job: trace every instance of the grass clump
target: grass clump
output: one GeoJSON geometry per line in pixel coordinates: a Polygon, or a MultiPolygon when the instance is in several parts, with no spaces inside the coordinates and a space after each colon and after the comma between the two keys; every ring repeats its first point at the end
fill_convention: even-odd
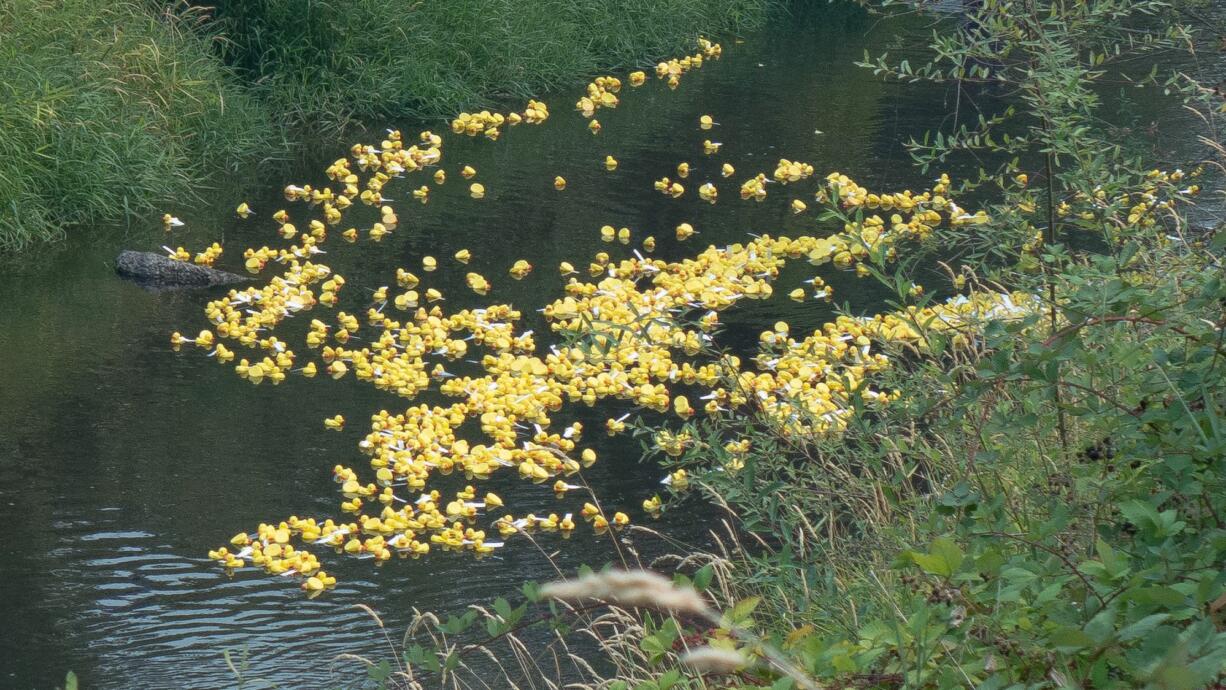
{"type": "Polygon", "coordinates": [[[658,2],[607,0],[456,0],[444,3],[422,2],[408,4],[376,0],[295,2],[287,0],[219,0],[213,9],[216,24],[227,40],[218,44],[226,61],[239,69],[277,111],[297,122],[317,127],[340,126],[353,119],[453,116],[458,111],[500,97],[528,97],[603,69],[638,64],[691,47],[697,34],[741,31],[762,22],[773,0],[665,0],[658,2]]]}
{"type": "Polygon", "coordinates": [[[191,12],[162,9],[155,5],[131,1],[101,3],[84,0],[13,0],[0,6],[0,251],[13,251],[63,236],[68,226],[149,211],[165,200],[192,195],[200,181],[277,147],[279,138],[264,108],[237,85],[210,52],[209,39],[191,12]]]}

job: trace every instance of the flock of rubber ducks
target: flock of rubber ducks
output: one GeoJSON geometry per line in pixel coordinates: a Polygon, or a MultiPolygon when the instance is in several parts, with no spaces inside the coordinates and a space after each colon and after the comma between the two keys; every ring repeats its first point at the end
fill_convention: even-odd
{"type": "MultiPolygon", "coordinates": [[[[1035,308],[1029,296],[977,293],[911,311],[865,318],[840,317],[811,333],[794,335],[782,320],[760,336],[759,351],[749,362],[730,356],[704,362],[722,311],[743,301],[768,299],[782,267],[791,259],[865,272],[869,257],[894,257],[901,243],[927,239],[942,224],[987,223],[983,213],[968,214],[947,197],[951,180],[944,176],[922,193],[874,194],[836,172],[818,183],[812,200],[856,211],[857,219],[830,236],[756,237],[674,261],[651,258],[636,250],[620,260],[600,251],[589,263],[586,280],[570,261],[558,265],[564,294],[540,309],[558,343],[541,347],[532,331],[521,329],[522,313],[507,303],[447,311],[443,294],[406,267],[397,269],[394,283],[374,289],[359,311],[337,311],[328,319],[315,310],[338,308],[348,281],[317,261],[330,234],[355,202],[379,209],[380,220],[361,232],[355,227],[339,232],[345,242],[381,241],[398,227],[397,211],[383,195],[386,186],[417,172],[443,184],[443,137],[426,130],[411,145],[395,130],[377,146],[357,144],[325,170],[337,188],[288,185],[284,198],[319,211],[300,231],[285,209],[272,214],[277,234],[291,245],[246,249],[243,265],[254,274],[276,264],[280,271],[262,285],[233,290],[204,306],[209,327],[190,338],[175,332],[172,347],[195,346],[254,384],[278,384],[289,376],[351,378],[411,401],[432,387],[452,402],[374,413],[359,448],[369,459],[370,475],[340,464],[332,469],[345,519],[291,518],[238,534],[208,556],[229,571],[252,566],[276,575],[295,575],[312,596],[335,585],[310,549],[328,549],[377,562],[424,555],[435,549],[490,553],[518,534],[539,530],[569,534],[585,521],[596,533],[623,528],[631,520],[623,511],[607,511],[576,476],[598,456],[581,442],[588,430],[578,421],[559,428],[558,414],[569,405],[593,406],[609,400],[690,421],[697,415],[728,415],[751,404],[797,436],[839,434],[853,412],[853,391],[870,406],[888,406],[900,393],[873,388],[872,377],[892,364],[879,350],[880,341],[920,343],[920,323],[964,336],[968,324],[982,317],[1017,317],[1035,308]],[[516,515],[505,512],[502,499],[471,484],[448,498],[430,486],[434,476],[458,474],[479,483],[502,471],[550,488],[558,498],[581,492],[588,498],[577,512],[516,515]],[[274,333],[282,321],[314,311],[303,345],[313,355],[306,361],[274,333]],[[462,359],[480,365],[480,376],[448,371],[462,359]],[[466,431],[479,426],[480,439],[466,431]]],[[[522,113],[462,113],[451,122],[451,133],[497,140],[506,126],[544,123],[550,116],[545,104],[532,100],[522,113]]],[[[762,201],[769,185],[799,184],[814,177],[813,165],[781,159],[772,172],[755,175],[741,186],[741,198],[762,201]]],[[[607,75],[590,82],[575,108],[598,133],[597,111],[619,104],[622,80],[607,75]]],[[[657,64],[655,75],[674,89],[684,74],[721,55],[720,45],[702,39],[697,54],[657,64]]],[[[656,428],[651,438],[660,451],[679,457],[698,442],[684,424],[680,429],[656,428]]],[[[832,290],[819,276],[787,294],[792,300],[830,300],[832,290]]],[[[723,472],[741,470],[750,442],[742,438],[723,445],[723,472]]],[[[685,491],[693,479],[681,468],[660,482],[670,492],[685,491]]],[[[479,296],[496,290],[492,281],[471,270],[464,281],[479,296]]],[[[607,225],[600,229],[601,240],[629,245],[632,231],[607,225]]],[[[510,279],[522,279],[535,269],[527,259],[517,259],[506,270],[510,279]]],[[[631,426],[626,415],[606,420],[601,431],[616,436],[631,426]]],[[[674,198],[685,193],[683,184],[665,177],[655,188],[674,198]]],[[[666,503],[658,493],[642,502],[643,511],[658,516],[666,503]]],[[[711,181],[698,187],[700,198],[715,204],[719,192],[711,181]]],[[[339,414],[323,420],[324,430],[343,430],[347,420],[339,414]]],[[[673,230],[681,242],[699,233],[689,222],[673,230]]],[[[420,272],[440,271],[440,260],[424,255],[420,272]]],[[[631,88],[645,84],[647,74],[637,70],[626,78],[631,88]]],[[[474,256],[463,248],[450,259],[463,268],[474,256]]],[[[723,144],[706,139],[702,153],[716,156],[723,144]]],[[[411,198],[427,203],[430,186],[413,189],[411,198]]],[[[466,164],[454,172],[471,182],[478,172],[466,164]]],[[[706,114],[697,123],[705,131],[719,124],[706,114]]],[[[472,181],[469,195],[481,199],[486,188],[472,181]]],[[[693,168],[681,162],[675,175],[687,180],[693,168]]],[[[203,253],[210,262],[222,253],[216,244],[203,253]]],[[[235,212],[244,219],[253,213],[245,202],[235,212]]],[[[719,169],[725,179],[736,172],[725,162],[719,169]]],[[[655,237],[647,236],[641,248],[652,252],[655,237]]],[[[792,211],[802,213],[808,206],[797,198],[792,211]]],[[[608,155],[603,164],[612,171],[618,162],[608,155]]],[[[564,190],[567,182],[558,175],[552,185],[564,190]]],[[[183,248],[166,251],[186,260],[183,248]]]]}

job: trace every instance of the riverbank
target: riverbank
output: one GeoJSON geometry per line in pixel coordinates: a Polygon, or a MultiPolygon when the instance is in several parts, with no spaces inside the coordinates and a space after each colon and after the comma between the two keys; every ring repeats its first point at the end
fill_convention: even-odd
{"type": "Polygon", "coordinates": [[[417,4],[410,9],[385,0],[341,4],[284,2],[221,2],[210,8],[139,2],[95,3],[79,1],[20,0],[0,8],[4,39],[0,55],[0,253],[64,238],[71,228],[119,219],[146,218],[170,200],[183,200],[217,179],[286,155],[300,129],[337,131],[361,122],[438,116],[575,81],[602,69],[644,64],[693,44],[696,35],[738,33],[763,22],[774,0],[675,1],[666,3],[580,2],[537,2],[417,4]]]}

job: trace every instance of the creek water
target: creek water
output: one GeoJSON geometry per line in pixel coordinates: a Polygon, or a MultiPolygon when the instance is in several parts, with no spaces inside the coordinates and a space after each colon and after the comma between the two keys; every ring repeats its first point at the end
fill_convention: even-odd
{"type": "MultiPolygon", "coordinates": [[[[448,612],[513,591],[526,579],[546,580],[561,570],[616,560],[613,544],[581,528],[569,540],[544,535],[541,549],[514,539],[490,558],[443,552],[381,566],[324,556],[325,567],[340,578],[338,588],[310,601],[290,581],[249,569],[228,577],[204,557],[233,533],[292,515],[335,515],[338,495],[329,470],[337,463],[368,471],[356,444],[369,414],[409,403],[354,381],[292,378],[281,386],[253,386],[191,347],[175,354],[167,341],[171,331],[195,332],[206,325],[201,308],[220,291],[149,291],[114,276],[116,251],[225,241],[223,266],[241,270],[242,247],[279,244],[269,214],[286,205],[280,191],[285,182],[324,184],[322,170],[356,141],[379,142],[381,131],[306,143],[306,152],[278,179],[240,180],[203,193],[207,202],[167,206],[187,227],[165,236],[155,218],[142,227],[77,229],[68,243],[27,256],[0,279],[0,688],[51,688],[73,669],[87,688],[214,688],[235,685],[222,651],[248,655],[250,676],[287,687],[335,687],[361,681],[362,668],[332,661],[341,651],[379,655],[383,637],[357,603],[377,609],[396,638],[415,608],[448,612]],[[342,433],[325,432],[320,420],[341,412],[352,424],[342,433]],[[258,215],[240,222],[231,209],[245,199],[258,215]]],[[[813,185],[774,189],[763,204],[737,199],[738,183],[786,158],[813,163],[820,176],[839,169],[876,191],[926,184],[902,147],[907,138],[948,122],[955,94],[932,86],[886,85],[852,63],[866,51],[907,52],[926,31],[922,23],[881,23],[854,13],[824,12],[780,21],[741,42],[726,40],[724,57],[686,75],[676,92],[653,79],[640,89],[624,89],[621,107],[597,113],[604,130],[594,137],[572,107],[583,86],[546,96],[553,116],[545,125],[509,128],[499,142],[452,136],[443,123],[387,123],[412,134],[427,126],[445,134],[443,166],[450,177],[423,207],[410,199],[407,183],[388,185],[402,223],[383,243],[329,241],[324,261],[349,280],[347,310],[362,313],[370,290],[393,282],[397,265],[416,271],[447,296],[447,310],[497,301],[512,303],[528,314],[562,293],[556,267],[563,259],[583,268],[598,250],[626,256],[649,233],[660,241],[656,254],[672,260],[755,233],[815,233],[814,214],[792,215],[790,199],[811,196],[813,185]],[[652,180],[674,173],[681,160],[692,164],[686,197],[674,200],[653,191],[652,180]],[[631,227],[636,238],[630,247],[600,242],[599,226],[631,227]],[[474,202],[458,172],[464,164],[475,166],[488,197],[474,202]],[[464,272],[479,271],[495,283],[490,297],[480,298],[464,287],[464,272]],[[722,190],[718,205],[702,203],[693,190],[710,179],[722,190]],[[522,283],[507,278],[506,269],[520,257],[537,267],[522,283]],[[674,241],[672,229],[686,220],[702,233],[685,243],[674,241]],[[725,144],[718,156],[704,156],[700,143],[707,137],[725,144]],[[473,261],[466,269],[449,258],[459,248],[471,248],[473,261]],[[421,275],[420,258],[439,256],[439,272],[421,275]],[[705,133],[696,126],[701,114],[711,114],[720,125],[705,133]],[[738,169],[729,181],[718,176],[724,161],[738,169]],[[615,173],[603,169],[605,154],[621,161],[615,173]],[[554,175],[568,179],[566,191],[553,190],[554,175]]],[[[660,488],[661,469],[641,460],[637,441],[600,434],[601,419],[627,411],[614,405],[558,415],[585,420],[600,461],[584,474],[604,502],[680,542],[702,542],[718,514],[695,497],[654,523],[637,506],[660,488]]],[[[776,283],[776,298],[727,311],[722,343],[748,347],[775,320],[788,320],[794,333],[812,330],[834,314],[824,302],[792,303],[784,296],[815,269],[794,261],[776,283]]],[[[548,488],[497,475],[481,489],[498,491],[518,513],[576,511],[582,500],[557,501],[548,488]]],[[[853,311],[871,312],[885,297],[872,283],[824,267],[821,274],[853,311]]],[[[642,553],[667,551],[670,544],[627,534],[642,553]]]]}

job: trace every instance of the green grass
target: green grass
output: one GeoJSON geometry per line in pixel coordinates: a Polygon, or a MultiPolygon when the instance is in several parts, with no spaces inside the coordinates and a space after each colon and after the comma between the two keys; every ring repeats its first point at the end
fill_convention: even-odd
{"type": "Polygon", "coordinates": [[[132,213],[147,213],[166,200],[188,196],[208,175],[235,169],[254,154],[277,146],[276,132],[261,103],[241,89],[209,51],[207,34],[192,26],[192,14],[156,13],[153,6],[137,2],[92,2],[88,0],[18,0],[0,5],[0,103],[0,253],[63,237],[67,227],[132,213]]]}
{"type": "Polygon", "coordinates": [[[226,61],[241,70],[275,109],[296,122],[320,126],[340,126],[353,119],[451,116],[460,109],[485,104],[497,97],[529,97],[604,69],[640,64],[693,49],[697,35],[742,31],[762,21],[775,0],[656,0],[452,0],[448,2],[393,3],[386,0],[318,1],[264,0],[222,0],[216,4],[216,21],[227,40],[219,44],[226,61]]]}

